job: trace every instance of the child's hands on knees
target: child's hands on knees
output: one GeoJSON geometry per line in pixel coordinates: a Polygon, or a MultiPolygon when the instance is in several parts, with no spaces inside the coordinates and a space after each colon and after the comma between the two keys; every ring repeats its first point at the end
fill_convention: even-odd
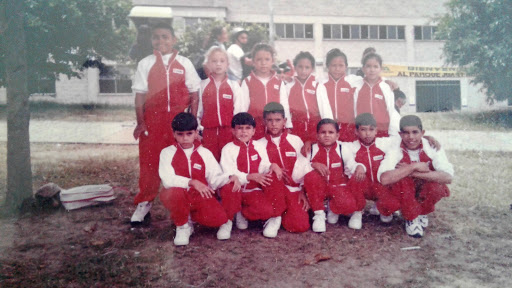
{"type": "Polygon", "coordinates": [[[263,186],[267,186],[271,184],[272,180],[271,174],[252,173],[247,175],[247,180],[252,181],[254,181],[263,186]]]}
{"type": "Polygon", "coordinates": [[[328,174],[329,176],[329,171],[328,167],[324,164],[318,162],[315,162],[311,163],[312,168],[316,170],[321,176],[326,177],[328,174]]]}
{"type": "Polygon", "coordinates": [[[355,180],[359,182],[363,181],[366,177],[366,174],[362,166],[358,165],[354,173],[353,177],[355,177],[355,180]]]}
{"type": "Polygon", "coordinates": [[[193,188],[198,191],[203,198],[212,198],[215,193],[215,191],[208,186],[201,182],[197,180],[194,179],[189,181],[189,186],[193,188]]]}
{"type": "Polygon", "coordinates": [[[233,175],[229,177],[229,182],[227,183],[234,183],[233,186],[232,192],[236,192],[241,190],[241,184],[238,178],[234,175],[233,175]]]}
{"type": "Polygon", "coordinates": [[[311,207],[308,200],[306,195],[304,191],[303,190],[296,193],[299,193],[298,202],[300,205],[302,202],[302,207],[304,211],[308,211],[311,207]]]}

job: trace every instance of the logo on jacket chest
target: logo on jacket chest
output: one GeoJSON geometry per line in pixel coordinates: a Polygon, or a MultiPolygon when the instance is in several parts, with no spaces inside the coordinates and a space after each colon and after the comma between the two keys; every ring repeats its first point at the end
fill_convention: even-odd
{"type": "Polygon", "coordinates": [[[173,71],[173,73],[178,74],[184,74],[184,71],[182,69],[174,68],[173,71]]]}
{"type": "Polygon", "coordinates": [[[279,85],[275,84],[274,87],[274,89],[279,90],[279,85]]]}
{"type": "Polygon", "coordinates": [[[228,94],[223,94],[223,96],[221,96],[225,99],[227,99],[231,100],[232,99],[232,95],[228,94]]]}
{"type": "Polygon", "coordinates": [[[383,159],[384,157],[384,155],[376,155],[378,156],[374,156],[373,159],[375,161],[379,161],[383,159]]]}
{"type": "Polygon", "coordinates": [[[340,88],[340,92],[345,92],[346,93],[350,92],[350,89],[348,88],[342,88],[344,87],[340,88]]]}
{"type": "Polygon", "coordinates": [[[382,100],[383,99],[383,95],[377,94],[375,94],[375,98],[378,99],[382,100]]]}
{"type": "Polygon", "coordinates": [[[194,169],[201,170],[202,169],[202,165],[197,163],[196,162],[193,166],[194,169]]]}
{"type": "Polygon", "coordinates": [[[286,157],[296,157],[296,155],[297,157],[296,152],[294,152],[290,151],[292,152],[287,152],[285,153],[286,157]]]}
{"type": "Polygon", "coordinates": [[[331,168],[337,168],[341,167],[341,162],[337,162],[339,163],[333,163],[331,164],[331,168]]]}
{"type": "Polygon", "coordinates": [[[316,93],[315,90],[311,89],[306,89],[306,92],[310,94],[315,94],[316,93]]]}
{"type": "Polygon", "coordinates": [[[251,159],[251,161],[257,161],[258,159],[258,154],[255,154],[250,157],[251,159]]]}

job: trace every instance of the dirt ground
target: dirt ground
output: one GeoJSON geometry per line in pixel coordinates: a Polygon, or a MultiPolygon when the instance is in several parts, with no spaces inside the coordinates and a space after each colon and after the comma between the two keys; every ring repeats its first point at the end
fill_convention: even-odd
{"type": "MultiPolygon", "coordinates": [[[[430,225],[424,238],[416,239],[406,236],[401,218],[395,218],[391,224],[381,224],[377,216],[364,215],[362,230],[355,231],[347,227],[348,219],[342,217],[337,225],[327,225],[327,233],[317,234],[311,231],[296,235],[282,230],[276,239],[267,239],[262,236],[262,223],[252,222],[247,232],[234,229],[230,240],[220,241],[216,239],[216,230],[197,226],[188,246],[176,248],[172,242],[175,228],[169,218],[168,213],[158,201],[154,205],[151,222],[146,227],[130,228],[129,219],[135,207],[131,204],[137,188],[137,166],[136,147],[124,146],[116,149],[127,158],[113,157],[106,151],[102,156],[105,160],[98,165],[94,158],[77,160],[74,165],[64,164],[67,170],[61,170],[57,158],[54,169],[35,165],[35,186],[50,182],[79,185],[81,176],[93,177],[116,187],[116,200],[110,205],[82,209],[68,212],[63,209],[51,210],[33,209],[18,219],[0,218],[0,287],[7,287],[511,287],[510,270],[512,266],[512,212],[508,203],[498,208],[477,204],[471,206],[461,197],[443,199],[430,219],[430,225]],[[402,249],[416,246],[420,249],[412,250],[402,249]]],[[[96,147],[91,151],[82,147],[75,150],[96,155],[105,148],[96,147]]],[[[462,183],[455,183],[451,185],[452,193],[461,193],[462,183]]],[[[44,149],[36,150],[33,157],[46,157],[44,149]]],[[[457,167],[456,174],[465,172],[457,167]]]]}

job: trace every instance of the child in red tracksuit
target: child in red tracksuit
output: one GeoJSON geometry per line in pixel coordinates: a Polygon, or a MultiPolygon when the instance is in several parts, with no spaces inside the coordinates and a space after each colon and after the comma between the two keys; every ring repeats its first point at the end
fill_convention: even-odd
{"type": "Polygon", "coordinates": [[[277,102],[283,105],[285,109],[285,113],[288,120],[286,127],[291,128],[290,116],[288,99],[284,83],[276,74],[277,73],[271,69],[274,62],[274,56],[275,52],[273,48],[267,44],[261,43],[254,46],[252,53],[252,60],[254,68],[250,75],[243,80],[241,86],[244,105],[243,111],[246,111],[252,115],[256,115],[255,118],[256,122],[255,139],[259,139],[265,135],[265,129],[262,117],[264,106],[270,102],[277,102]]]}
{"type": "Polygon", "coordinates": [[[199,100],[198,117],[203,128],[202,133],[202,142],[205,148],[209,149],[219,162],[222,147],[233,139],[230,125],[233,115],[242,112],[241,89],[237,81],[228,79],[227,74],[227,70],[229,65],[227,52],[220,47],[213,47],[206,53],[207,65],[211,75],[206,79],[201,81],[199,93],[199,100]]]}
{"type": "Polygon", "coordinates": [[[223,147],[221,157],[221,167],[226,174],[237,176],[242,186],[241,192],[233,192],[232,185],[226,185],[221,190],[222,204],[226,211],[228,219],[232,219],[236,215],[236,224],[238,229],[247,229],[248,225],[247,220],[267,220],[263,234],[266,238],[275,238],[281,225],[281,216],[286,209],[285,189],[284,182],[277,179],[276,173],[278,166],[270,163],[264,146],[257,142],[252,141],[256,124],[254,118],[248,113],[243,112],[235,115],[232,120],[232,128],[234,140],[223,147]]]}
{"type": "Polygon", "coordinates": [[[264,108],[263,116],[267,131],[265,137],[256,141],[262,144],[266,148],[269,159],[271,163],[275,163],[281,169],[276,169],[278,180],[283,180],[287,189],[285,190],[286,202],[286,210],[282,216],[282,224],[285,229],[290,232],[306,232],[310,227],[308,211],[310,207],[306,196],[302,188],[303,176],[301,172],[304,166],[308,164],[308,160],[300,152],[304,142],[297,136],[287,133],[285,126],[286,120],[283,106],[275,102],[270,102],[264,108]]]}
{"type": "Polygon", "coordinates": [[[400,120],[400,130],[401,144],[387,153],[379,169],[377,176],[383,185],[392,185],[391,191],[396,201],[400,206],[402,215],[406,221],[405,226],[407,235],[414,237],[423,237],[425,228],[429,225],[427,215],[435,210],[435,204],[444,197],[448,197],[450,193],[446,184],[451,183],[454,172],[453,166],[448,160],[445,153],[442,149],[437,151],[429,146],[427,140],[422,139],[425,132],[420,119],[412,114],[404,117],[400,120]]]}
{"type": "Polygon", "coordinates": [[[357,163],[361,163],[365,167],[358,166],[349,181],[349,186],[352,191],[357,191],[364,194],[366,200],[376,201],[376,205],[370,209],[370,214],[379,215],[382,222],[387,223],[391,222],[393,218],[392,213],[400,208],[392,199],[389,199],[390,192],[389,187],[383,185],[377,181],[377,173],[381,162],[389,149],[395,146],[400,141],[400,137],[382,137],[376,138],[377,131],[375,118],[370,113],[365,113],[358,115],[355,119],[355,134],[359,139],[350,143],[346,143],[345,147],[351,152],[357,163]]]}
{"type": "Polygon", "coordinates": [[[292,133],[300,137],[305,142],[314,142],[316,139],[316,126],[319,121],[324,118],[331,118],[333,117],[327,97],[326,91],[324,86],[315,81],[315,77],[312,73],[315,66],[315,58],[308,52],[300,52],[295,58],[293,62],[297,76],[294,77],[294,81],[286,85],[290,110],[292,126],[292,133]]]}
{"type": "Polygon", "coordinates": [[[198,124],[195,117],[189,113],[182,112],[173,119],[172,124],[173,134],[177,143],[162,150],[159,165],[159,174],[164,188],[160,195],[161,202],[171,213],[171,218],[176,226],[176,234],[174,240],[174,245],[188,245],[190,236],[193,232],[193,227],[189,219],[203,225],[211,227],[220,227],[216,237],[221,240],[230,239],[232,221],[228,219],[224,209],[215,197],[215,189],[229,182],[233,183],[233,189],[238,190],[240,185],[236,177],[230,177],[223,173],[219,165],[209,150],[201,146],[197,138],[198,134],[197,129],[198,124]]]}
{"type": "Polygon", "coordinates": [[[333,219],[328,219],[330,223],[336,223],[339,214],[346,215],[352,215],[349,221],[349,227],[353,229],[361,229],[362,223],[362,213],[365,203],[364,195],[350,190],[347,184],[349,179],[346,174],[351,175],[359,164],[355,162],[350,152],[343,148],[342,143],[337,140],[339,136],[339,127],[336,121],[329,119],[323,119],[318,123],[317,130],[317,136],[318,144],[313,145],[309,157],[311,164],[306,167],[306,174],[304,178],[304,185],[311,207],[314,212],[313,223],[312,228],[314,232],[326,232],[326,226],[325,224],[326,216],[324,209],[324,201],[329,199],[329,209],[333,219]]]}
{"type": "Polygon", "coordinates": [[[346,71],[348,66],[347,56],[337,48],[334,48],[329,51],[326,56],[326,65],[328,69],[328,79],[323,84],[327,93],[328,98],[334,119],[337,121],[340,128],[340,141],[349,142],[357,140],[357,138],[354,133],[355,128],[354,123],[355,116],[354,113],[354,100],[355,84],[363,79],[361,77],[353,75],[346,75],[346,71]]]}
{"type": "Polygon", "coordinates": [[[139,157],[140,165],[139,192],[135,197],[134,202],[137,207],[131,219],[132,224],[141,223],[149,212],[153,201],[158,193],[160,185],[160,179],[158,173],[159,156],[162,149],[174,143],[174,138],[169,124],[178,113],[188,109],[194,116],[197,112],[199,86],[200,80],[191,61],[180,55],[173,47],[176,42],[173,28],[166,23],[159,23],[152,29],[152,45],[155,50],[153,55],[148,56],[139,62],[133,83],[132,90],[136,92],[135,107],[137,119],[137,125],[133,133],[135,139],[139,139],[139,157]]]}
{"type": "Polygon", "coordinates": [[[398,135],[398,125],[400,116],[394,107],[394,95],[390,87],[386,82],[382,80],[380,76],[382,64],[382,59],[378,54],[370,53],[364,56],[362,61],[363,65],[363,71],[365,75],[364,79],[360,80],[355,83],[356,89],[354,93],[355,113],[356,116],[363,113],[370,113],[375,117],[377,124],[377,133],[376,137],[381,137],[394,136],[398,135]]]}

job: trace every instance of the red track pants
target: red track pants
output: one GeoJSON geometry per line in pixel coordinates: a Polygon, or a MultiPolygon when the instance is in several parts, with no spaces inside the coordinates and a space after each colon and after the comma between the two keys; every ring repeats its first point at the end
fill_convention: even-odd
{"type": "Polygon", "coordinates": [[[226,211],[228,219],[232,219],[237,212],[242,211],[243,216],[249,220],[266,220],[272,217],[281,216],[286,209],[286,203],[285,194],[287,189],[282,181],[277,180],[275,174],[272,174],[272,181],[270,185],[262,188],[262,190],[257,190],[250,192],[232,192],[233,184],[230,183],[221,188],[221,193],[222,205],[226,211]]]}
{"type": "Polygon", "coordinates": [[[400,209],[400,203],[396,197],[392,194],[390,188],[381,184],[377,182],[373,182],[367,178],[363,181],[356,181],[353,176],[349,181],[349,185],[350,189],[356,193],[363,193],[365,199],[369,200],[376,201],[377,208],[382,215],[387,216],[400,209]]]}
{"type": "Polygon", "coordinates": [[[293,232],[293,233],[300,232],[304,232],[310,230],[309,216],[307,212],[308,211],[304,211],[302,203],[299,203],[299,197],[300,191],[296,192],[290,192],[287,188],[285,193],[286,197],[286,203],[287,207],[282,217],[282,224],[286,231],[293,232]]]}
{"type": "Polygon", "coordinates": [[[410,177],[407,177],[392,185],[392,194],[399,202],[403,218],[410,221],[421,215],[427,215],[435,210],[435,204],[444,197],[448,197],[450,193],[447,185],[434,182],[428,182],[410,177]]]}
{"type": "Polygon", "coordinates": [[[233,136],[231,127],[227,126],[222,127],[212,128],[204,128],[202,133],[203,137],[202,142],[203,146],[212,152],[215,157],[217,161],[220,161],[221,151],[225,145],[233,140],[233,136]]]}
{"type": "Polygon", "coordinates": [[[171,213],[171,218],[177,227],[187,223],[190,215],[193,221],[205,226],[212,227],[219,227],[228,221],[225,210],[215,197],[209,198],[203,198],[198,191],[192,188],[188,190],[183,188],[171,188],[167,189],[163,189],[160,195],[160,199],[162,203],[171,213]]]}
{"type": "Polygon", "coordinates": [[[328,198],[330,210],[337,214],[349,215],[356,211],[360,211],[363,210],[366,202],[363,193],[355,191],[351,191],[347,184],[335,185],[329,185],[324,177],[323,177],[315,170],[305,175],[304,182],[304,186],[313,211],[324,210],[324,201],[328,198]]]}

